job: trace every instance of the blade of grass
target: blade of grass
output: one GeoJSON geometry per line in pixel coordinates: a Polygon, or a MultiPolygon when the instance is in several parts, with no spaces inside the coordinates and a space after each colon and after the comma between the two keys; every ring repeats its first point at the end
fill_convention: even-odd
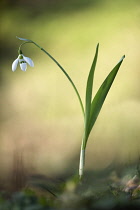
{"type": "Polygon", "coordinates": [[[91,106],[92,95],[93,83],[95,69],[97,61],[98,56],[98,52],[99,44],[97,44],[96,50],[92,65],[88,76],[86,89],[85,106],[85,116],[84,120],[85,126],[84,133],[82,141],[80,156],[79,169],[79,173],[80,179],[82,178],[84,165],[85,159],[85,147],[84,143],[86,142],[86,138],[89,125],[90,114],[91,106]]]}
{"type": "Polygon", "coordinates": [[[88,126],[90,114],[91,104],[92,96],[93,82],[95,69],[98,56],[98,52],[99,44],[97,44],[95,55],[93,61],[89,74],[87,82],[86,93],[85,109],[85,129],[86,131],[88,126]]]}
{"type": "Polygon", "coordinates": [[[86,142],[87,140],[89,135],[97,118],[99,114],[106,97],[113,82],[122,63],[124,58],[126,57],[124,55],[121,59],[109,74],[102,84],[95,96],[92,102],[91,106],[90,121],[88,130],[87,135],[86,142]]]}

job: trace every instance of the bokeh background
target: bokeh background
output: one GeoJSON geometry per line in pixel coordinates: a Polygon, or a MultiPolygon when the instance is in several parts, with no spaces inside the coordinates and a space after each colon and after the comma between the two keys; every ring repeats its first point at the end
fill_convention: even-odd
{"type": "Polygon", "coordinates": [[[126,57],[111,89],[101,112],[89,139],[86,156],[86,169],[90,171],[107,167],[111,162],[120,163],[124,163],[131,162],[139,158],[140,150],[140,49],[140,4],[139,0],[118,0],[114,1],[108,0],[41,0],[1,0],[0,19],[1,26],[0,39],[0,59],[1,61],[0,74],[0,166],[1,176],[8,176],[16,165],[17,161],[20,166],[21,160],[25,170],[31,173],[38,173],[50,175],[71,174],[77,173],[79,161],[79,155],[81,142],[83,131],[83,118],[79,103],[74,91],[70,84],[60,70],[45,54],[32,44],[24,45],[22,49],[25,56],[31,57],[35,64],[35,68],[28,67],[27,72],[22,72],[19,67],[14,74],[11,70],[11,64],[16,59],[18,47],[22,42],[15,37],[17,36],[33,40],[45,49],[59,61],[69,74],[75,83],[79,91],[84,102],[86,82],[89,70],[93,59],[96,46],[98,42],[100,43],[99,56],[95,76],[93,95],[97,90],[107,75],[125,53],[126,57]]]}

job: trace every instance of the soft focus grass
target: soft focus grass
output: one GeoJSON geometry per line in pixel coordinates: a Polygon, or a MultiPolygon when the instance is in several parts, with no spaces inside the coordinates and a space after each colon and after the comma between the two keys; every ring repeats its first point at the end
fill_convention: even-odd
{"type": "Polygon", "coordinates": [[[88,169],[93,169],[101,167],[105,167],[113,160],[122,162],[129,161],[138,157],[140,150],[139,144],[140,114],[139,108],[140,104],[139,81],[139,40],[140,32],[139,25],[140,15],[139,2],[135,1],[131,1],[126,4],[112,3],[108,2],[102,6],[98,7],[89,7],[69,12],[44,12],[33,16],[31,11],[25,9],[27,8],[10,9],[3,13],[1,22],[2,26],[1,38],[5,41],[2,43],[9,43],[9,52],[7,46],[3,52],[4,58],[2,64],[3,78],[3,86],[1,86],[2,102],[3,113],[1,123],[1,166],[5,172],[12,160],[13,151],[17,150],[21,151],[25,160],[25,165],[31,166],[39,172],[52,173],[61,173],[62,171],[75,170],[78,165],[79,157],[79,153],[83,126],[82,115],[78,101],[72,88],[60,71],[45,55],[31,44],[27,45],[23,47],[23,53],[34,60],[35,64],[35,69],[28,68],[26,73],[22,72],[18,69],[15,73],[11,72],[11,64],[16,57],[18,46],[21,42],[14,37],[16,36],[32,39],[51,53],[69,73],[75,82],[84,101],[86,81],[93,57],[96,44],[100,42],[100,49],[95,78],[94,94],[104,79],[112,68],[119,60],[123,54],[126,54],[126,58],[123,64],[104,105],[98,120],[88,142],[86,164],[88,169]]]}

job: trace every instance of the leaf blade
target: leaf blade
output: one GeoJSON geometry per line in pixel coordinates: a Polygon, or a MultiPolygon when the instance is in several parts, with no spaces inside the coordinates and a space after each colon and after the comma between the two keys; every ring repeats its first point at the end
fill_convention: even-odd
{"type": "Polygon", "coordinates": [[[97,61],[98,55],[99,44],[98,42],[96,49],[95,55],[93,61],[88,77],[87,82],[86,90],[85,105],[85,126],[88,127],[89,120],[90,114],[91,102],[92,96],[93,82],[95,69],[97,61]]]}
{"type": "Polygon", "coordinates": [[[125,57],[124,55],[112,70],[106,78],[100,87],[95,96],[92,102],[91,107],[90,121],[88,130],[87,135],[88,137],[92,129],[99,114],[103,104],[108,93],[114,80],[121,65],[125,57]]]}

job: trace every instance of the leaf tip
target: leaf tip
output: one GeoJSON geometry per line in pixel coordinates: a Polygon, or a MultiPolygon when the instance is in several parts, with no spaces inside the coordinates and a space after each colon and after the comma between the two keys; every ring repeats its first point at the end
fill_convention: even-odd
{"type": "Polygon", "coordinates": [[[125,57],[125,55],[123,55],[121,59],[120,59],[118,63],[121,63],[125,57]]]}
{"type": "Polygon", "coordinates": [[[124,61],[122,60],[126,57],[125,56],[124,54],[120,60],[120,61],[124,61]]]}

